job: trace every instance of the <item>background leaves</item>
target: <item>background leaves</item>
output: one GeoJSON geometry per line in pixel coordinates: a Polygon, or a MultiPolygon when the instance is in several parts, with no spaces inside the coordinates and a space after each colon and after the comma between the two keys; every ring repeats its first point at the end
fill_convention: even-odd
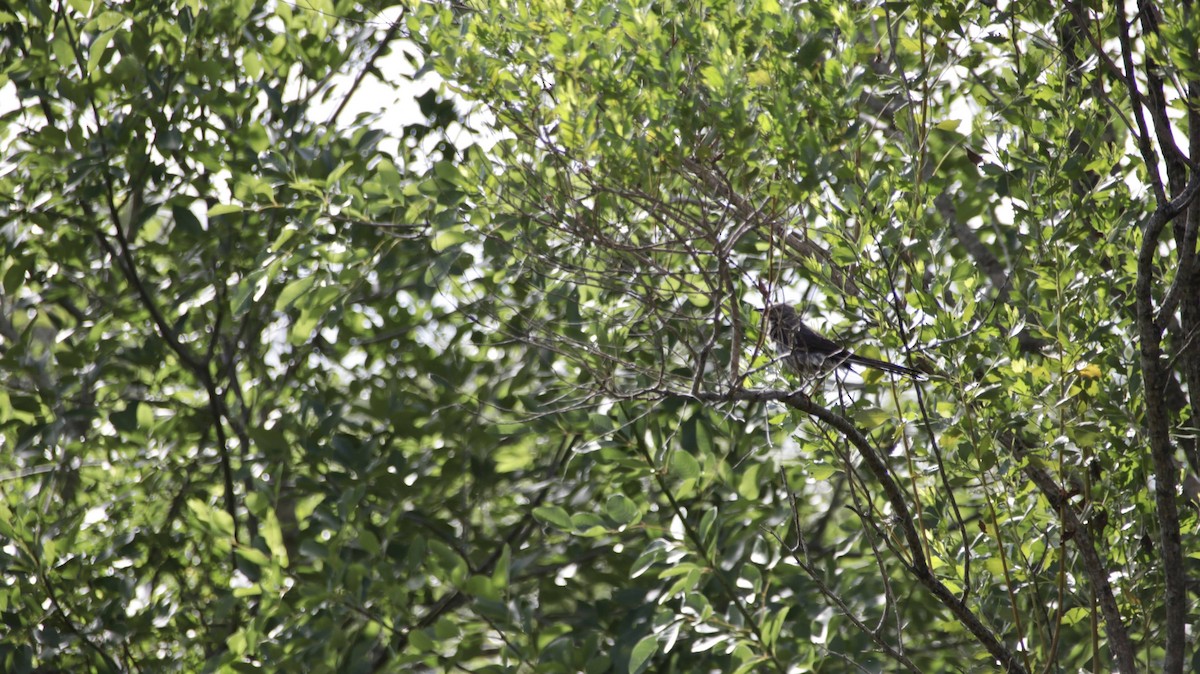
{"type": "Polygon", "coordinates": [[[4,149],[0,206],[0,368],[0,575],[4,671],[444,671],[993,671],[1183,669],[1193,649],[1195,517],[1198,287],[1194,171],[1195,20],[1188,5],[1025,7],[965,3],[713,2],[629,2],[428,4],[169,2],[31,4],[1,11],[3,84],[16,103],[0,120],[4,149]],[[776,300],[801,304],[811,325],[855,349],[929,372],[921,386],[866,373],[812,384],[782,377],[754,308],[776,300]],[[353,104],[386,94],[412,101],[416,117],[402,124],[353,104]]]}

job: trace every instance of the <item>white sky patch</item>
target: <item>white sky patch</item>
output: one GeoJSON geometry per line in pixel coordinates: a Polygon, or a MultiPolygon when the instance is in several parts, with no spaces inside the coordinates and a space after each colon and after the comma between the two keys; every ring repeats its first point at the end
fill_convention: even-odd
{"type": "Polygon", "coordinates": [[[102,506],[97,506],[89,509],[85,514],[82,526],[85,529],[105,520],[109,517],[106,508],[102,506]]]}
{"type": "MultiPolygon", "coordinates": [[[[396,38],[389,45],[389,52],[375,60],[375,69],[389,79],[382,80],[369,72],[351,95],[351,90],[365,63],[355,63],[356,68],[332,78],[329,91],[314,99],[307,113],[310,119],[321,122],[329,121],[345,100],[345,106],[333,122],[334,127],[361,115],[376,118],[373,127],[398,131],[409,125],[426,120],[415,98],[430,88],[439,88],[443,83],[442,77],[428,71],[415,81],[411,79],[416,72],[413,62],[420,63],[424,58],[412,41],[396,38]]],[[[402,8],[395,7],[380,12],[374,23],[379,27],[378,38],[393,21],[402,21],[402,8]]],[[[398,156],[400,138],[397,132],[381,142],[381,150],[398,156]]],[[[291,77],[284,98],[291,99],[298,97],[300,85],[310,85],[310,81],[291,77]]]]}
{"type": "MultiPolygon", "coordinates": [[[[0,87],[0,116],[5,115],[20,108],[17,88],[14,82],[10,81],[0,87]]],[[[5,142],[9,139],[5,137],[0,137],[0,142],[5,142]]]]}

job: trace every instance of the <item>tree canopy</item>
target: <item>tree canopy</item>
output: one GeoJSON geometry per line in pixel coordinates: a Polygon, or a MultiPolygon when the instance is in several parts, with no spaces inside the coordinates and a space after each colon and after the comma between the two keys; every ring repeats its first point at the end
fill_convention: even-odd
{"type": "Polygon", "coordinates": [[[790,2],[779,0],[538,0],[387,4],[363,0],[62,0],[0,7],[0,158],[0,651],[5,672],[485,672],[1200,671],[1196,637],[1200,427],[1200,15],[1190,0],[1134,3],[790,2]],[[761,311],[776,301],[797,305],[810,326],[858,353],[923,371],[924,381],[867,370],[800,378],[783,368],[761,311]],[[410,101],[417,118],[404,121],[366,102],[385,96],[410,101]]]}

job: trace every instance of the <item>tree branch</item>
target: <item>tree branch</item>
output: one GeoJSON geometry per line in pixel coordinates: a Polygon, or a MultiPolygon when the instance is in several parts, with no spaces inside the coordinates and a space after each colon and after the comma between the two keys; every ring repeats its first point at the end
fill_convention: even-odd
{"type": "Polygon", "coordinates": [[[1146,424],[1155,476],[1154,491],[1158,520],[1165,586],[1164,598],[1165,616],[1163,627],[1166,638],[1163,671],[1172,674],[1183,671],[1187,616],[1187,599],[1177,499],[1178,481],[1170,432],[1170,420],[1164,392],[1168,375],[1161,360],[1161,330],[1156,323],[1153,302],[1154,263],[1159,239],[1168,219],[1168,209],[1160,207],[1147,220],[1143,227],[1143,239],[1138,256],[1138,274],[1135,286],[1137,324],[1139,336],[1146,424]]]}
{"type": "Polygon", "coordinates": [[[810,415],[837,431],[854,446],[865,464],[880,485],[903,532],[912,560],[905,563],[915,578],[946,607],[991,655],[1013,674],[1026,674],[1027,670],[1018,655],[1003,644],[978,616],[933,574],[923,555],[921,541],[902,491],[894,479],[888,466],[867,437],[848,419],[815,403],[806,395],[799,391],[753,390],[741,389],[723,393],[702,393],[696,394],[662,391],[664,397],[676,397],[708,402],[753,401],[776,401],[810,415]]]}

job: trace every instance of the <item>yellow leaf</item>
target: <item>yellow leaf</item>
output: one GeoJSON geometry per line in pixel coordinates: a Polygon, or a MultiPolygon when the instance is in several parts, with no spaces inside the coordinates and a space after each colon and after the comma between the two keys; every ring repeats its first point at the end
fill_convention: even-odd
{"type": "Polygon", "coordinates": [[[767,86],[771,83],[772,79],[771,74],[767,71],[762,69],[758,69],[748,73],[748,82],[750,86],[755,88],[767,86]]]}

